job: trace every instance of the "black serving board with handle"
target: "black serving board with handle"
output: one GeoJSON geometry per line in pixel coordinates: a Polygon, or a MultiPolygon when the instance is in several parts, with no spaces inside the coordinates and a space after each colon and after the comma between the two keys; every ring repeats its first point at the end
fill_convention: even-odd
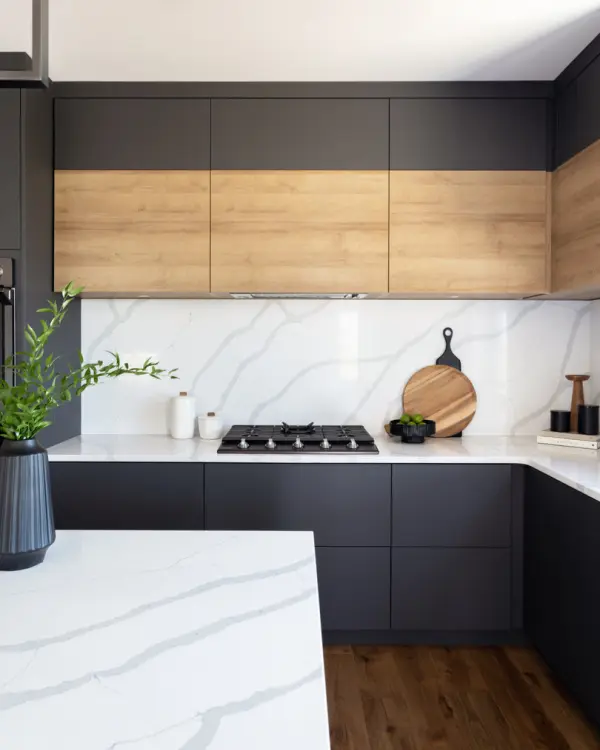
{"type": "Polygon", "coordinates": [[[460,371],[462,371],[461,361],[454,353],[451,348],[451,343],[453,335],[453,328],[447,327],[442,330],[446,345],[445,349],[441,356],[436,361],[436,365],[446,365],[454,368],[460,371]]]}
{"type": "MultiPolygon", "coordinates": [[[[445,340],[445,349],[441,356],[436,361],[436,365],[444,365],[452,367],[457,370],[462,371],[461,361],[454,353],[451,348],[451,344],[454,332],[452,328],[446,326],[443,330],[443,336],[445,340]]],[[[452,436],[453,437],[462,437],[462,431],[452,436]]]]}

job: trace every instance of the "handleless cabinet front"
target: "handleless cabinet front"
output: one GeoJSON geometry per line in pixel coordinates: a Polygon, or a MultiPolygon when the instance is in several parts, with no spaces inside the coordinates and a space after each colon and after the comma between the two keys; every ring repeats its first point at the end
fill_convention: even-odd
{"type": "Polygon", "coordinates": [[[550,104],[546,99],[481,99],[440,98],[436,99],[392,99],[390,106],[391,133],[390,216],[390,293],[445,295],[518,296],[540,294],[549,289],[549,201],[547,136],[550,104]]]}
{"type": "Polygon", "coordinates": [[[210,102],[205,99],[93,99],[56,99],[55,111],[55,289],[59,289],[70,280],[82,285],[87,293],[117,295],[142,293],[160,296],[209,292],[210,230],[210,102]]]}
{"type": "Polygon", "coordinates": [[[20,130],[21,117],[20,102],[20,91],[16,89],[0,90],[0,250],[18,250],[20,246],[20,130]]]}
{"type": "Polygon", "coordinates": [[[211,266],[211,292],[331,293],[338,292],[388,292],[388,232],[389,100],[375,99],[220,99],[212,101],[211,266]]]}
{"type": "Polygon", "coordinates": [[[390,546],[390,467],[361,465],[280,465],[271,464],[206,464],[206,529],[257,530],[305,530],[314,532],[316,546],[390,546]]]}

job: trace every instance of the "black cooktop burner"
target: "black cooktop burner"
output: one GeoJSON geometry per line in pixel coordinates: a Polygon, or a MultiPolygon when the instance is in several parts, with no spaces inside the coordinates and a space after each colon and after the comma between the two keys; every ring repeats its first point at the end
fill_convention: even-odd
{"type": "Polygon", "coordinates": [[[348,453],[379,453],[373,438],[362,425],[316,425],[312,423],[301,426],[284,423],[280,425],[234,425],[224,437],[217,453],[348,453]]]}

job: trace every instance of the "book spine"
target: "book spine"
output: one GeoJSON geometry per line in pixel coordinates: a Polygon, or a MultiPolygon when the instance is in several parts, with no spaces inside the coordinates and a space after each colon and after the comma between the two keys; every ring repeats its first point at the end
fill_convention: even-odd
{"type": "Polygon", "coordinates": [[[538,436],[536,441],[540,444],[555,445],[566,447],[576,447],[595,450],[598,450],[599,445],[598,441],[590,441],[574,440],[566,438],[559,438],[544,436],[538,436]]]}

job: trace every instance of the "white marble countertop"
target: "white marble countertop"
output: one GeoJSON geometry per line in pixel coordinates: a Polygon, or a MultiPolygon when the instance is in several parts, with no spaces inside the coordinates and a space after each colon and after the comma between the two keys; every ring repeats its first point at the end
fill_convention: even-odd
{"type": "Polygon", "coordinates": [[[307,532],[157,532],[61,531],[42,565],[26,571],[0,574],[0,744],[3,750],[231,750],[238,748],[269,750],[327,750],[329,741],[313,536],[307,532]]]}
{"type": "Polygon", "coordinates": [[[50,461],[192,462],[281,463],[479,463],[523,464],[533,467],[595,498],[600,500],[600,451],[537,444],[535,437],[524,436],[512,437],[491,436],[487,437],[476,436],[457,439],[431,439],[420,445],[407,445],[391,441],[386,435],[376,438],[379,454],[275,454],[216,454],[220,441],[203,441],[197,438],[186,440],[174,440],[168,436],[150,435],[84,435],[59,444],[49,450],[50,461]]]}

